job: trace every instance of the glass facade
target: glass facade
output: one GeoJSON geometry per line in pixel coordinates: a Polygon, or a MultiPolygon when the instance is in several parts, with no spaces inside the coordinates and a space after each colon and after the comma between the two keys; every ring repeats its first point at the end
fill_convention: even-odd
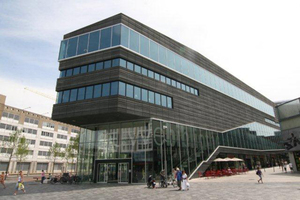
{"type": "MultiPolygon", "coordinates": [[[[242,126],[232,130],[224,132],[218,132],[174,123],[155,120],[130,122],[105,124],[86,128],[81,130],[80,139],[80,145],[78,159],[78,173],[86,180],[92,181],[95,176],[100,173],[101,169],[93,168],[93,164],[98,160],[103,161],[116,160],[129,159],[130,166],[127,170],[131,170],[131,174],[130,178],[132,183],[147,182],[146,177],[153,175],[155,179],[159,180],[159,174],[162,169],[166,169],[168,175],[171,175],[173,168],[178,167],[185,170],[189,174],[203,161],[208,159],[218,146],[227,146],[232,147],[262,150],[277,149],[282,149],[280,142],[280,135],[278,135],[278,130],[256,122],[242,126]],[[88,129],[97,130],[92,131],[88,129]]],[[[96,182],[100,182],[97,178],[96,182]]]]}
{"type": "Polygon", "coordinates": [[[59,56],[59,60],[81,55],[81,53],[88,53],[97,50],[105,49],[120,45],[132,51],[158,63],[166,67],[182,74],[188,77],[229,96],[274,117],[274,111],[273,107],[246,92],[241,89],[210,72],[170,50],[122,24],[118,24],[113,26],[67,39],[62,41],[61,44],[59,56]],[[88,35],[90,38],[93,37],[93,42],[88,44],[86,48],[85,35],[88,35]],[[100,44],[96,50],[94,45],[99,43],[100,40],[100,44]],[[97,40],[97,31],[100,36],[97,40]]]}

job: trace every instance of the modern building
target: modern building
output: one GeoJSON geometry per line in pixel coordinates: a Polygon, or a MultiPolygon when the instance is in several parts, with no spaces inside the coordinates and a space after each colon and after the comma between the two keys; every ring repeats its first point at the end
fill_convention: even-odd
{"type": "Polygon", "coordinates": [[[204,172],[216,157],[221,157],[225,156],[242,158],[251,170],[257,163],[265,166],[274,163],[284,150],[283,146],[280,142],[280,131],[274,111],[274,103],[199,53],[137,21],[123,14],[119,14],[65,35],[61,43],[59,57],[59,69],[61,74],[57,81],[57,101],[53,108],[52,119],[81,127],[80,146],[78,161],[79,172],[85,180],[96,182],[123,182],[136,183],[145,182],[149,175],[158,176],[162,168],[170,175],[173,167],[179,167],[187,171],[190,178],[199,176],[197,171],[204,172]]]}
{"type": "Polygon", "coordinates": [[[293,100],[285,102],[276,106],[277,113],[279,118],[283,141],[284,141],[284,146],[288,153],[290,162],[292,163],[294,172],[295,171],[300,171],[300,98],[298,98],[293,100]]]}
{"type": "Polygon", "coordinates": [[[77,159],[72,160],[68,160],[68,165],[66,159],[58,158],[54,165],[52,158],[49,160],[48,151],[51,146],[57,142],[60,146],[62,151],[64,151],[68,145],[71,137],[76,137],[80,131],[79,127],[55,121],[48,117],[21,109],[6,105],[5,104],[6,97],[4,95],[0,95],[0,171],[6,171],[9,160],[9,156],[11,151],[5,144],[9,139],[11,133],[17,130],[22,130],[22,134],[27,140],[29,149],[29,153],[23,161],[18,160],[15,155],[13,156],[9,166],[9,174],[16,173],[21,170],[26,174],[40,173],[42,169],[46,172],[52,172],[54,166],[54,172],[73,171],[75,170],[77,159]]]}

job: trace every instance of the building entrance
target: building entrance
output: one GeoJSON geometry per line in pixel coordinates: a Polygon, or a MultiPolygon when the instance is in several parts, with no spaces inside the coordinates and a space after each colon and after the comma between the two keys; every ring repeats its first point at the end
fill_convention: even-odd
{"type": "Polygon", "coordinates": [[[100,183],[130,183],[131,181],[131,171],[130,169],[131,159],[111,159],[109,160],[96,160],[95,182],[100,183]]]}

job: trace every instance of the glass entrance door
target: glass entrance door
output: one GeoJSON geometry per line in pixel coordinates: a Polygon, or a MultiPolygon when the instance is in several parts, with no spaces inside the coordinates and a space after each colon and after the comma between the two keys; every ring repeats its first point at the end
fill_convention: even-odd
{"type": "Polygon", "coordinates": [[[121,183],[128,183],[128,163],[118,163],[118,167],[119,171],[118,176],[118,182],[121,183]]]}
{"type": "Polygon", "coordinates": [[[108,179],[107,172],[107,164],[99,163],[97,168],[98,172],[97,182],[102,183],[107,183],[107,177],[108,179]]]}
{"type": "Polygon", "coordinates": [[[117,172],[116,165],[118,164],[114,163],[108,163],[107,166],[107,171],[108,179],[107,181],[108,183],[117,182],[117,172]]]}

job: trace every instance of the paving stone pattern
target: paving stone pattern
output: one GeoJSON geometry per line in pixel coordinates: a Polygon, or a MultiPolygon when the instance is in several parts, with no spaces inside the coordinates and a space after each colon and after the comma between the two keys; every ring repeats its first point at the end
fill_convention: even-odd
{"type": "Polygon", "coordinates": [[[272,168],[267,169],[265,173],[263,170],[264,178],[263,176],[264,184],[258,184],[257,181],[258,177],[256,176],[255,171],[251,171],[246,174],[227,177],[205,179],[205,178],[190,180],[191,187],[189,191],[177,191],[177,188],[170,187],[166,188],[149,189],[142,185],[92,184],[68,185],[54,184],[56,185],[44,184],[42,185],[37,182],[29,182],[25,183],[27,193],[23,194],[20,190],[17,196],[13,196],[15,183],[9,181],[7,189],[2,189],[0,184],[0,200],[20,199],[24,200],[37,199],[58,199],[65,200],[86,199],[90,200],[97,199],[145,199],[186,199],[199,199],[246,200],[261,200],[259,199],[276,200],[286,199],[293,200],[300,200],[300,174],[288,172],[289,173],[283,173],[277,166],[274,173],[272,168]]]}

